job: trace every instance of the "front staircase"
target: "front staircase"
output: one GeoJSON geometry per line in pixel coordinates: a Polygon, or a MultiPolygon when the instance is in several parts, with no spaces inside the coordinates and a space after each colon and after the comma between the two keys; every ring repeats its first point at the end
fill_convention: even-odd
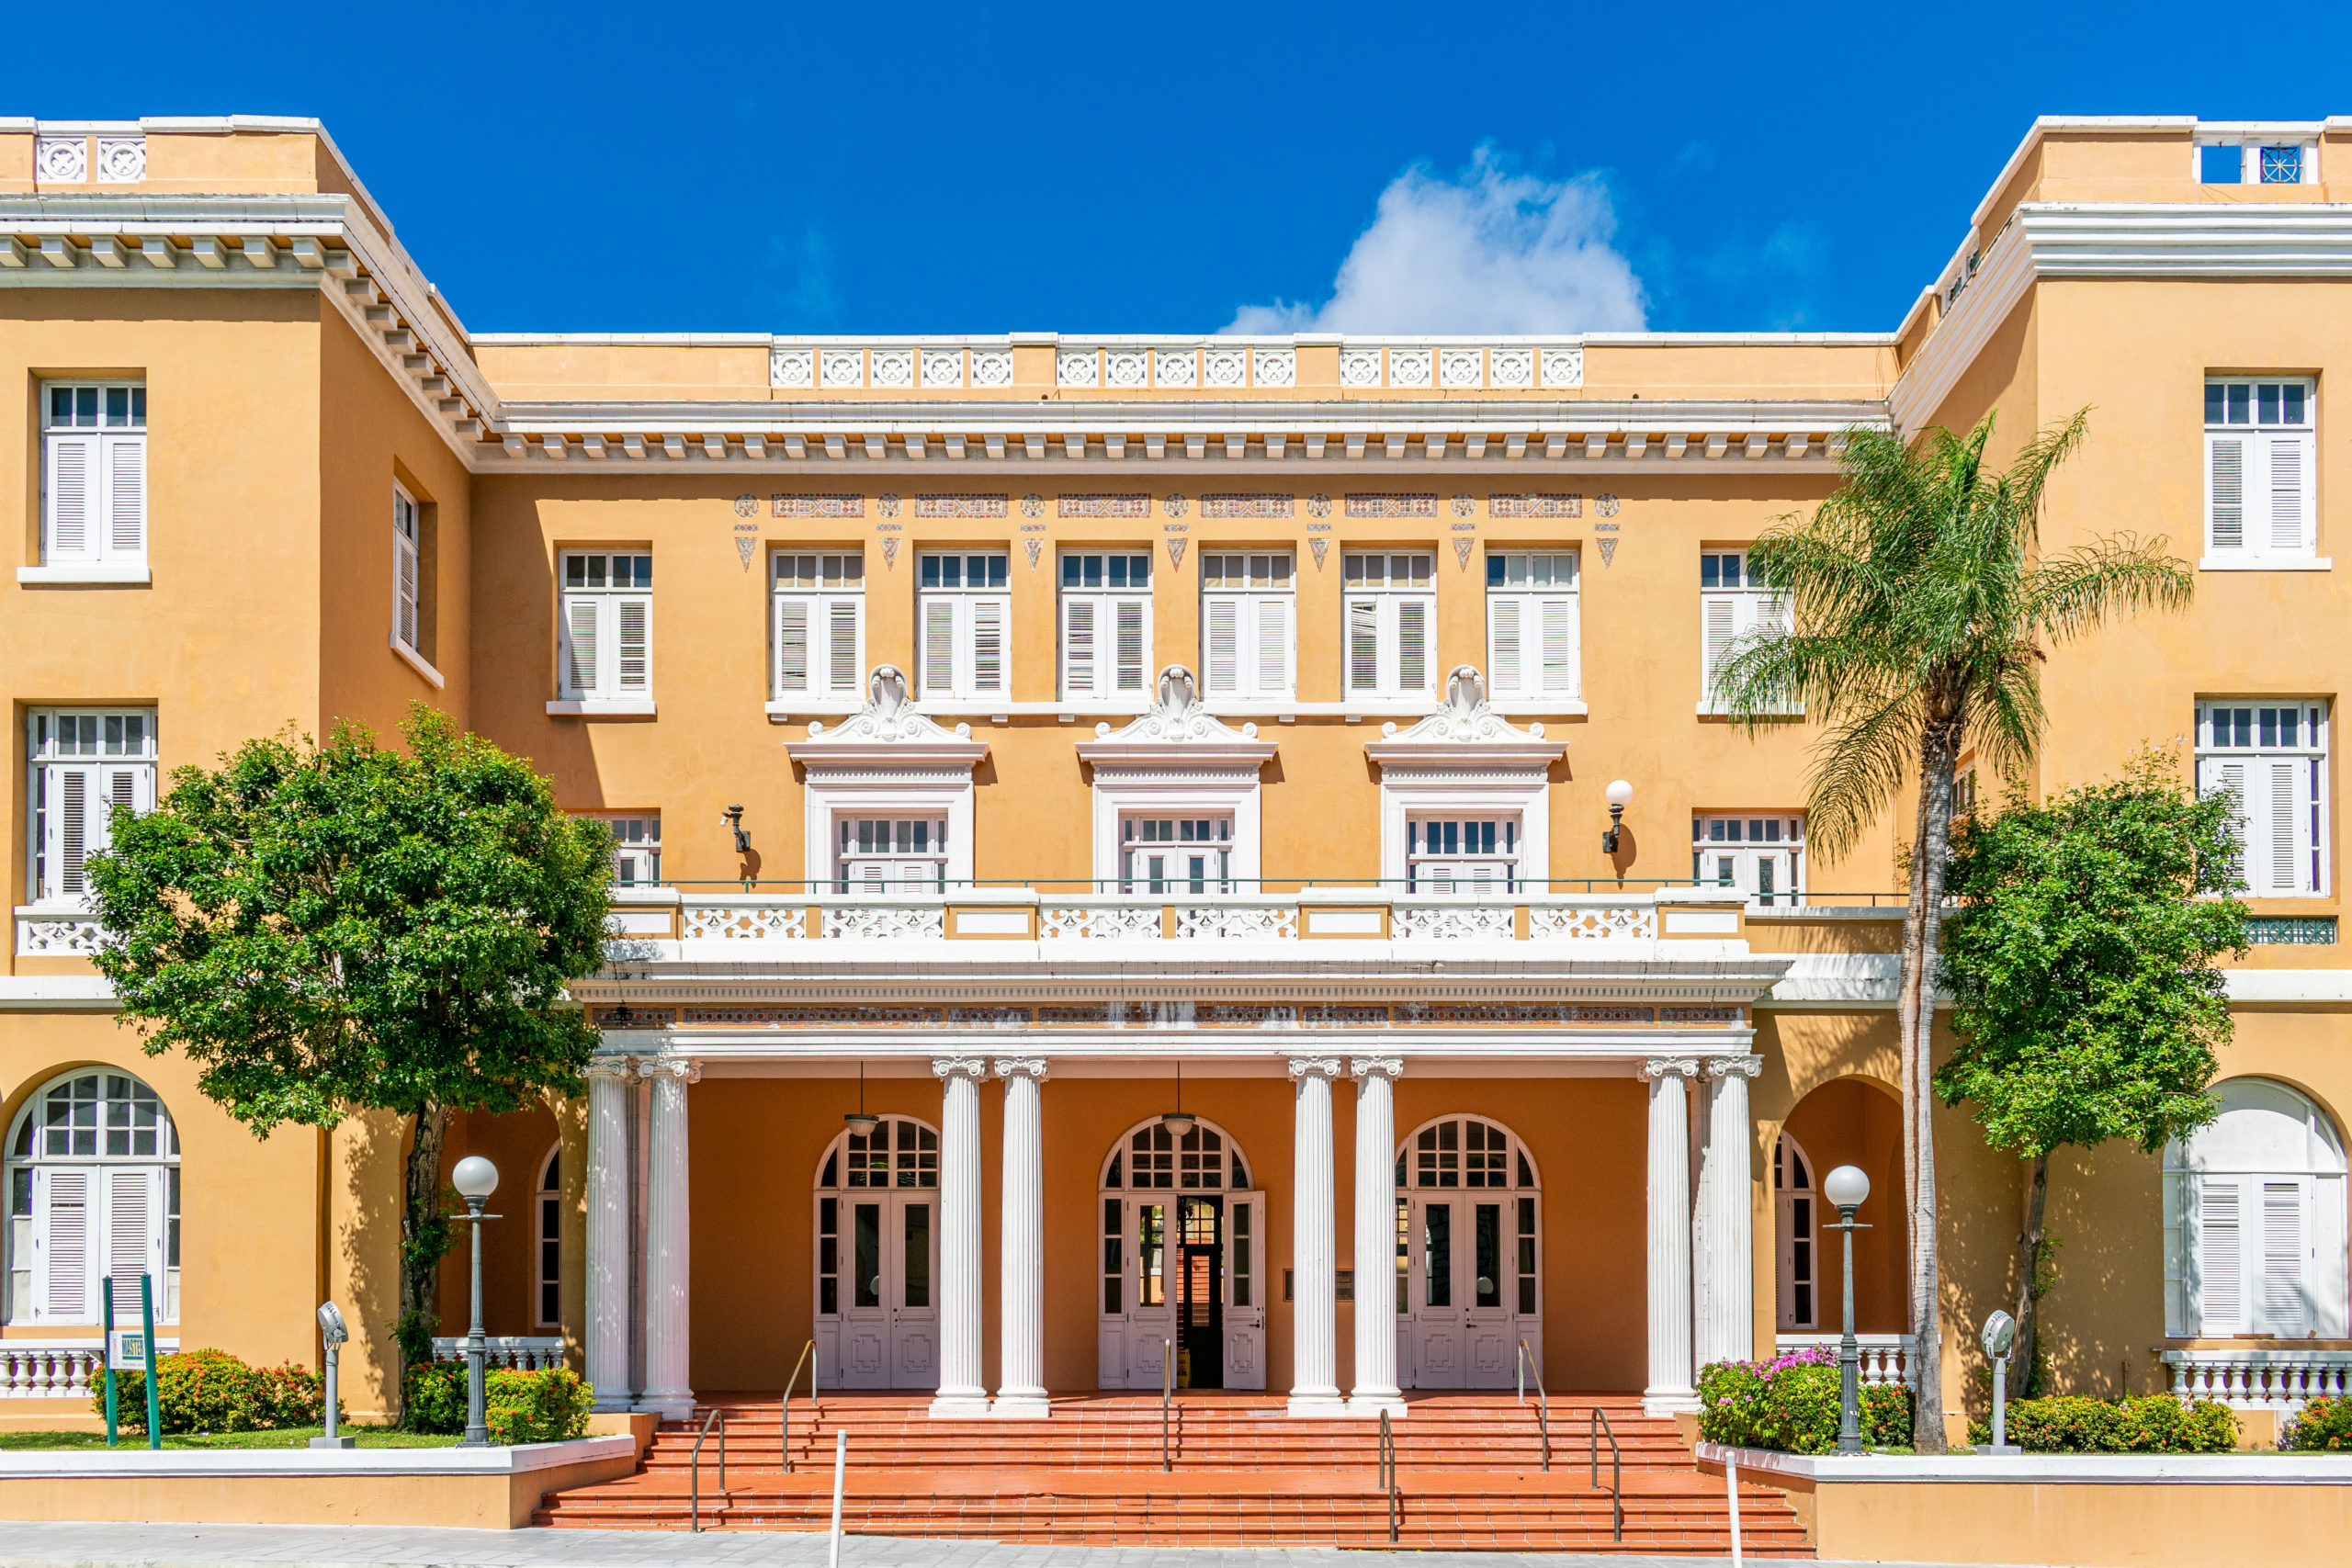
{"type": "MultiPolygon", "coordinates": [[[[1374,1422],[1288,1418],[1278,1395],[1189,1393],[1176,1398],[1165,1435],[1171,1470],[1160,1471],[1164,1425],[1158,1395],[1057,1395],[1050,1420],[931,1420],[925,1395],[833,1394],[793,1401],[787,1438],[775,1395],[714,1396],[691,1422],[664,1422],[636,1475],[548,1495],[534,1523],[559,1528],[684,1529],[690,1521],[690,1455],[705,1412],[718,1407],[727,1431],[726,1486],[719,1485],[716,1433],[704,1446],[699,1483],[703,1529],[820,1530],[829,1526],[835,1432],[849,1433],[843,1526],[850,1533],[1071,1544],[1387,1547],[1391,1500],[1380,1483],[1374,1422]]],[[[1729,1507],[1721,1479],[1699,1475],[1669,1421],[1644,1418],[1634,1398],[1563,1399],[1553,1403],[1551,1470],[1545,1472],[1535,1403],[1503,1394],[1410,1395],[1410,1414],[1392,1423],[1396,1455],[1396,1544],[1408,1549],[1582,1551],[1724,1555],[1730,1551],[1729,1507]],[[1588,1461],[1592,1410],[1603,1410],[1623,1457],[1623,1542],[1613,1531],[1609,1443],[1600,1440],[1598,1486],[1588,1461]]],[[[1752,1556],[1810,1557],[1798,1519],[1778,1491],[1742,1486],[1742,1547],[1752,1556]]]]}

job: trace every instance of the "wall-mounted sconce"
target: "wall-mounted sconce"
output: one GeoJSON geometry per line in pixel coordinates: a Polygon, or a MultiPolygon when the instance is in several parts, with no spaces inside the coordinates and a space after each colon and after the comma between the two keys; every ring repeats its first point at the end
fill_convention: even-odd
{"type": "Polygon", "coordinates": [[[736,852],[740,854],[748,854],[752,849],[751,838],[742,826],[743,807],[738,804],[729,806],[722,814],[723,818],[729,826],[733,834],[736,852]]]}
{"type": "Polygon", "coordinates": [[[1611,824],[1602,835],[1601,844],[1604,853],[1613,855],[1618,852],[1623,815],[1633,795],[1633,788],[1628,781],[1621,779],[1611,782],[1604,794],[1610,808],[1611,824]]]}

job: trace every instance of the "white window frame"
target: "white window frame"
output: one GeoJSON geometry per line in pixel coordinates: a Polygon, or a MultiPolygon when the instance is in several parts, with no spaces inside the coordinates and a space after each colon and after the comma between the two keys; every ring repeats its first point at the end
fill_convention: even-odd
{"type": "Polygon", "coordinates": [[[1381,874],[1384,886],[1402,897],[1408,876],[1408,821],[1413,818],[1515,817],[1519,824],[1515,897],[1543,897],[1548,891],[1550,873],[1548,837],[1550,811],[1547,777],[1544,768],[1451,768],[1385,762],[1382,764],[1381,874]]]}
{"type": "Polygon", "coordinates": [[[837,809],[831,817],[831,878],[828,887],[836,894],[940,895],[947,890],[950,865],[957,847],[947,810],[936,807],[921,810],[837,809]],[[887,847],[865,847],[874,837],[865,830],[868,824],[879,825],[891,841],[887,847]],[[863,865],[866,869],[854,874],[852,867],[863,865]]]}
{"type": "Polygon", "coordinates": [[[19,570],[19,581],[149,581],[148,547],[151,522],[147,466],[146,385],[141,380],[77,379],[44,382],[40,389],[41,516],[40,568],[19,570]],[[74,412],[61,424],[52,412],[59,393],[74,400],[74,412]],[[67,502],[78,495],[81,506],[77,530],[65,532],[67,502]],[[81,393],[91,393],[91,423],[80,423],[81,393]],[[121,394],[121,422],[115,423],[114,394],[121,394]]]}
{"type": "Polygon", "coordinates": [[[2265,898],[2316,898],[2329,897],[2332,805],[2328,792],[2331,705],[2324,698],[2200,698],[2195,713],[2196,781],[2200,796],[2235,788],[2238,792],[2241,887],[2248,897],[2265,898]],[[2295,744],[2283,743],[2287,714],[2295,716],[2295,744]],[[2283,836],[2278,820],[2282,802],[2292,820],[2283,836]],[[2277,874],[2283,866],[2292,870],[2291,885],[2277,874]]]}
{"type": "Polygon", "coordinates": [[[38,708],[28,714],[28,893],[36,906],[86,908],[88,890],[80,868],[89,856],[105,849],[111,840],[107,810],[99,802],[126,804],[141,814],[154,808],[157,783],[156,714],[153,708],[38,708]],[[76,840],[71,804],[77,792],[81,798],[80,837],[76,840]]]}
{"type": "Polygon", "coordinates": [[[618,886],[648,886],[661,884],[661,814],[657,811],[602,811],[580,814],[605,824],[614,834],[614,882],[618,886]]]}
{"type": "Polygon", "coordinates": [[[1490,549],[1487,557],[1487,682],[1490,700],[1501,707],[1571,713],[1582,711],[1580,663],[1580,552],[1573,548],[1529,549],[1490,549]]]}
{"type": "Polygon", "coordinates": [[[534,1269],[531,1304],[534,1325],[543,1329],[561,1326],[561,1235],[562,1197],[560,1168],[562,1146],[560,1138],[537,1168],[537,1181],[533,1197],[534,1223],[534,1269]],[[550,1285],[558,1292],[554,1313],[547,1311],[547,1293],[550,1285]],[[552,1250],[554,1268],[548,1267],[552,1250]]]}
{"type": "Polygon", "coordinates": [[[1148,543],[1141,546],[1064,549],[1057,564],[1059,700],[1071,703],[1148,705],[1153,673],[1151,557],[1148,543]],[[1124,585],[1112,585],[1114,571],[1127,579],[1124,585]],[[1133,576],[1139,567],[1145,580],[1138,585],[1133,576]]]}
{"type": "Polygon", "coordinates": [[[865,680],[865,599],[862,551],[778,548],[770,553],[770,700],[780,706],[820,705],[856,706],[864,694],[865,680]]]}
{"type": "Polygon", "coordinates": [[[2341,1135],[2322,1108],[2288,1084],[2244,1077],[2214,1085],[2222,1116],[2201,1132],[2166,1145],[2164,1158],[2163,1208],[2167,1337],[2176,1338],[2263,1337],[2339,1338],[2346,1336],[2346,1163],[2341,1135]],[[2236,1247],[2212,1234],[2226,1203],[2235,1210],[2236,1247]],[[2289,1269],[2286,1254],[2300,1251],[2299,1267],[2289,1269]]]}
{"type": "Polygon", "coordinates": [[[1693,812],[1693,881],[1701,886],[1724,886],[1724,862],[1731,863],[1732,876],[1729,884],[1746,894],[1751,906],[1800,908],[1804,903],[1806,860],[1803,811],[1784,808],[1764,810],[1693,812]],[[1775,868],[1770,891],[1762,886],[1760,873],[1767,863],[1775,868]],[[1786,867],[1785,882],[1778,868],[1786,867]]]}
{"type": "Polygon", "coordinates": [[[1524,819],[1520,811],[1484,809],[1460,811],[1417,808],[1406,812],[1405,892],[1411,896],[1514,897],[1524,890],[1520,872],[1526,847],[1524,819]],[[1484,848],[1487,835],[1481,832],[1477,848],[1459,848],[1469,836],[1462,830],[1472,826],[1491,829],[1493,850],[1484,848]],[[1501,873],[1481,884],[1476,874],[1484,868],[1501,873]],[[1451,829],[1455,849],[1442,848],[1451,829]]]}
{"type": "Polygon", "coordinates": [[[419,506],[404,488],[393,485],[393,595],[391,637],[395,647],[421,658],[421,525],[419,506]]]}
{"type": "Polygon", "coordinates": [[[1771,1172],[1775,1215],[1775,1327],[1781,1333],[1815,1333],[1825,1317],[1820,1239],[1821,1201],[1813,1157],[1785,1129],[1776,1141],[1771,1172]],[[1797,1313],[1794,1298],[1800,1269],[1799,1246],[1803,1246],[1803,1282],[1809,1292],[1809,1313],[1797,1313]],[[1789,1179],[1788,1162],[1793,1158],[1807,1179],[1802,1184],[1789,1179]],[[1799,1226],[1796,1204],[1806,1204],[1803,1225],[1799,1226]]]}
{"type": "Polygon", "coordinates": [[[2316,556],[2317,503],[2316,382],[2312,378],[2284,375],[2215,376],[2205,378],[2202,449],[2204,541],[2200,570],[2325,570],[2332,563],[2316,556]],[[2286,418],[2300,393],[2300,422],[2286,418]],[[2270,408],[2278,416],[2266,422],[2260,416],[2270,408]],[[2242,404],[2246,417],[2233,418],[2242,404]]]}
{"type": "Polygon", "coordinates": [[[1215,711],[1245,711],[1252,705],[1293,702],[1296,687],[1296,580],[1295,553],[1289,549],[1236,548],[1204,549],[1199,556],[1202,588],[1200,664],[1203,699],[1215,711]]]}
{"type": "Polygon", "coordinates": [[[1236,829],[1232,812],[1193,808],[1156,810],[1128,807],[1118,812],[1119,857],[1114,886],[1119,893],[1169,896],[1230,894],[1236,889],[1232,873],[1236,829]],[[1144,869],[1154,856],[1165,862],[1156,878],[1144,869]],[[1146,838],[1142,834],[1165,827],[1174,835],[1167,839],[1146,838]],[[1203,863],[1196,877],[1188,862],[1195,858],[1203,863]]]}
{"type": "Polygon", "coordinates": [[[2312,185],[2318,183],[2318,141],[2308,131],[2198,137],[2193,147],[2190,177],[2197,184],[2282,185],[2312,185]],[[2207,148],[2232,147],[2240,152],[2239,177],[2235,182],[2205,180],[2204,158],[2207,148]],[[2292,181],[2263,179],[2263,152],[2268,149],[2296,149],[2301,155],[2297,180],[2292,181]]]}
{"type": "Polygon", "coordinates": [[[922,552],[918,557],[916,620],[917,697],[927,702],[1004,702],[1011,693],[1012,637],[1010,594],[1010,551],[1000,546],[975,546],[922,552]],[[955,585],[941,581],[922,586],[939,562],[956,561],[955,585]],[[967,581],[971,561],[980,561],[986,581],[977,589],[967,581]],[[986,645],[991,636],[996,643],[992,658],[986,645]]]}
{"type": "Polygon", "coordinates": [[[1435,550],[1430,547],[1406,547],[1352,548],[1343,552],[1341,676],[1343,701],[1435,700],[1438,680],[1435,550]],[[1405,642],[1419,617],[1420,681],[1409,682],[1410,662],[1405,642]],[[1367,671],[1374,677],[1370,685],[1359,680],[1367,671]],[[1372,655],[1368,664],[1360,656],[1363,650],[1372,655]]]}
{"type": "Polygon", "coordinates": [[[652,702],[653,626],[652,552],[642,547],[561,551],[559,563],[558,672],[559,703],[577,705],[577,712],[651,712],[652,702]],[[616,562],[631,562],[627,585],[615,584],[616,562]],[[584,565],[583,581],[572,583],[572,563],[584,565]],[[636,617],[636,656],[631,658],[630,617],[636,617]],[[581,631],[587,630],[591,644],[583,650],[578,645],[581,631]]]}
{"type": "Polygon", "coordinates": [[[1261,876],[1261,823],[1259,764],[1235,765],[1211,761],[1204,764],[1157,769],[1096,761],[1093,771],[1094,879],[1098,887],[1114,892],[1121,887],[1124,821],[1133,818],[1230,818],[1233,826],[1225,878],[1238,893],[1256,893],[1261,876]]]}
{"type": "MultiPolygon", "coordinates": [[[[1793,624],[1789,596],[1755,582],[1750,550],[1746,547],[1702,547],[1700,641],[1702,687],[1696,711],[1702,715],[1720,715],[1727,711],[1715,698],[1713,684],[1716,669],[1752,637],[1785,635],[1793,624]],[[1705,579],[1713,562],[1737,561],[1737,585],[1725,586],[1723,578],[1711,585],[1705,579]]],[[[1790,713],[1802,711],[1792,704],[1790,713]]]]}
{"type": "Polygon", "coordinates": [[[180,1315],[179,1220],[185,1200],[174,1188],[181,1164],[175,1124],[160,1095],[139,1076],[103,1066],[85,1066],[50,1078],[24,1101],[0,1145],[0,1322],[14,1325],[97,1325],[102,1315],[101,1278],[116,1269],[118,1316],[124,1309],[127,1274],[130,1311],[137,1311],[137,1269],[154,1279],[156,1321],[175,1324],[180,1315]],[[51,1201],[58,1177],[79,1176],[85,1195],[79,1306],[56,1305],[50,1267],[57,1241],[51,1201]],[[52,1091],[87,1078],[97,1078],[97,1098],[79,1101],[96,1109],[94,1152],[49,1152],[45,1112],[52,1091]],[[155,1107],[156,1150],[151,1154],[105,1152],[111,1106],[133,1104],[130,1095],[111,1096],[109,1078],[145,1092],[155,1107]],[[114,1204],[135,1192],[148,1220],[126,1254],[115,1231],[114,1204]],[[18,1152],[28,1130],[33,1143],[28,1152],[18,1152]],[[19,1213],[20,1188],[28,1207],[19,1213]]]}

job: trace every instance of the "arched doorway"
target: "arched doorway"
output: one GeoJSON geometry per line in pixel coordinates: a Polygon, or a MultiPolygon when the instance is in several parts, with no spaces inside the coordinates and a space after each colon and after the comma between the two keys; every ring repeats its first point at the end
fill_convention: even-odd
{"type": "Polygon", "coordinates": [[[152,1088],[132,1076],[90,1067],[62,1075],[28,1098],[5,1145],[6,1269],[0,1320],[12,1325],[95,1325],[101,1319],[102,1279],[115,1279],[117,1311],[136,1317],[140,1275],[151,1276],[157,1321],[176,1323],[179,1316],[180,1155],[173,1122],[152,1088]]]}
{"type": "Polygon", "coordinates": [[[1812,1333],[1820,1327],[1818,1280],[1818,1207],[1812,1163],[1797,1142],[1784,1131],[1776,1142],[1773,1165],[1776,1253],[1776,1326],[1782,1333],[1812,1333]]]}
{"type": "Polygon", "coordinates": [[[2167,1334],[2186,1337],[2342,1337],[2347,1333],[2346,1160],[2341,1138],[2327,1112],[2295,1089],[2274,1080],[2250,1077],[2226,1080],[2213,1088],[2220,1112],[2211,1123],[2165,1148],[2166,1254],[2181,1266],[2168,1269],[2167,1334]]]}
{"type": "Polygon", "coordinates": [[[1250,1163],[1228,1132],[1201,1118],[1179,1133],[1156,1117],[1131,1129],[1116,1141],[1102,1165],[1098,1188],[1102,1235],[1098,1346],[1099,1383],[1105,1388],[1159,1388],[1170,1349],[1176,1354],[1176,1387],[1264,1389],[1264,1194],[1252,1186],[1250,1163]]]}
{"type": "Polygon", "coordinates": [[[815,1302],[820,1382],[829,1388],[933,1390],[939,1383],[937,1303],[939,1140],[936,1128],[910,1117],[877,1117],[870,1132],[844,1131],[823,1156],[815,1186],[815,1302]]]}
{"type": "MultiPolygon", "coordinates": [[[[1407,1388],[1500,1388],[1513,1384],[1520,1341],[1524,1338],[1538,1368],[1542,1365],[1540,1188],[1532,1161],[1516,1135],[1499,1123],[1475,1116],[1454,1115],[1428,1122],[1406,1135],[1396,1157],[1397,1231],[1395,1287],[1400,1385],[1407,1388]]],[[[1368,1280],[1358,1287],[1360,1303],[1371,1297],[1368,1280]]]]}

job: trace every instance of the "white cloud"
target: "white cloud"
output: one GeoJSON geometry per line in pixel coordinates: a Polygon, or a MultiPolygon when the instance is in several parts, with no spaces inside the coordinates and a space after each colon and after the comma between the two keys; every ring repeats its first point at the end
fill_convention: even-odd
{"type": "Polygon", "coordinates": [[[1604,184],[1591,174],[1555,182],[1510,171],[1491,147],[1481,147],[1455,178],[1443,179],[1420,164],[1401,174],[1381,195],[1374,221],[1357,239],[1337,272],[1330,298],[1319,306],[1290,301],[1242,307],[1226,331],[1254,334],[1318,330],[1367,333],[1549,333],[1640,329],[1645,324],[1643,288],[1627,259],[1611,246],[1616,220],[1604,184]]]}

